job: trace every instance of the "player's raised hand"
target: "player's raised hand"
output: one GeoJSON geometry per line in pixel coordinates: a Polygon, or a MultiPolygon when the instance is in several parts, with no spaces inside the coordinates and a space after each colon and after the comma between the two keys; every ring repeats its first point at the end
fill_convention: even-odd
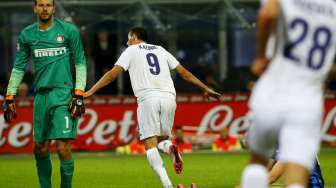
{"type": "Polygon", "coordinates": [[[254,62],[251,67],[251,72],[257,76],[259,76],[266,70],[267,66],[269,63],[269,59],[268,59],[265,57],[257,57],[254,61],[254,62]]]}
{"type": "Polygon", "coordinates": [[[3,104],[3,105],[4,116],[5,122],[9,123],[10,122],[14,119],[16,118],[16,106],[14,100],[14,96],[10,95],[8,95],[8,97],[7,95],[3,104]]]}
{"type": "Polygon", "coordinates": [[[213,98],[217,99],[218,100],[220,99],[221,95],[221,94],[215,91],[210,88],[206,88],[204,91],[204,96],[208,98],[208,99],[213,98]]]}
{"type": "Polygon", "coordinates": [[[84,92],[80,90],[76,89],[73,95],[68,109],[72,117],[75,118],[82,116],[85,112],[85,108],[83,98],[84,100],[84,92]]]}

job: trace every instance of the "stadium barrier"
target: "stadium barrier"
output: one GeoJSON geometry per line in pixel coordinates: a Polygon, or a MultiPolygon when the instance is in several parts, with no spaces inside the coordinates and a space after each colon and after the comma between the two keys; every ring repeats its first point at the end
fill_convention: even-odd
{"type": "MultiPolygon", "coordinates": [[[[73,141],[73,146],[74,150],[98,151],[104,151],[111,150],[119,146],[127,144],[137,137],[136,99],[132,97],[119,96],[121,97],[96,97],[85,100],[86,104],[86,112],[85,116],[79,119],[78,134],[77,139],[73,141]]],[[[244,94],[232,94],[228,95],[224,95],[221,101],[207,101],[202,95],[182,95],[177,97],[177,109],[175,119],[175,126],[182,126],[188,135],[192,135],[196,137],[213,136],[222,128],[228,126],[231,135],[243,135],[247,129],[248,125],[245,117],[248,110],[247,103],[248,95],[244,94]]],[[[3,119],[3,113],[0,109],[0,153],[27,153],[32,152],[33,138],[33,99],[22,99],[17,101],[17,109],[18,115],[14,122],[6,124],[3,119]]],[[[323,128],[323,143],[331,145],[336,143],[336,96],[328,93],[325,97],[325,110],[323,128]]]]}

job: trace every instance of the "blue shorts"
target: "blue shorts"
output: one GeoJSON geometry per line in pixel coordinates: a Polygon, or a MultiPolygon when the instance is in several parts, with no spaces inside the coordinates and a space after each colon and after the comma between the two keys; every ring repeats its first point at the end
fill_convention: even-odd
{"type": "Polygon", "coordinates": [[[309,178],[309,188],[324,188],[324,181],[320,167],[318,162],[316,159],[315,164],[315,165],[313,169],[309,178]]]}

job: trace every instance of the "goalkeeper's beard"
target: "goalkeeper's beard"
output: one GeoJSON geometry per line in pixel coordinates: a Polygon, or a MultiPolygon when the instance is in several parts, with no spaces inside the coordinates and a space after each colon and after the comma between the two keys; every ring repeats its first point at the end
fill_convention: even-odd
{"type": "Polygon", "coordinates": [[[46,18],[42,18],[42,16],[39,16],[39,21],[43,23],[44,24],[48,23],[53,17],[53,15],[50,15],[46,18]]]}

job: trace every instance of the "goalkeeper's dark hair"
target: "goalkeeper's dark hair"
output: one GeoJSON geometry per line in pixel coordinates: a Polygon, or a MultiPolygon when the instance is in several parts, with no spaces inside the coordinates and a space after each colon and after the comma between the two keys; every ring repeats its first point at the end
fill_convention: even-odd
{"type": "Polygon", "coordinates": [[[146,42],[147,42],[148,38],[148,35],[146,30],[142,27],[134,27],[132,28],[128,31],[132,34],[134,34],[138,37],[137,38],[146,42]]]}
{"type": "MultiPolygon", "coordinates": [[[[37,0],[34,0],[34,4],[36,7],[37,3],[37,0]]],[[[55,0],[51,1],[53,2],[53,5],[55,5],[55,0]]]]}

